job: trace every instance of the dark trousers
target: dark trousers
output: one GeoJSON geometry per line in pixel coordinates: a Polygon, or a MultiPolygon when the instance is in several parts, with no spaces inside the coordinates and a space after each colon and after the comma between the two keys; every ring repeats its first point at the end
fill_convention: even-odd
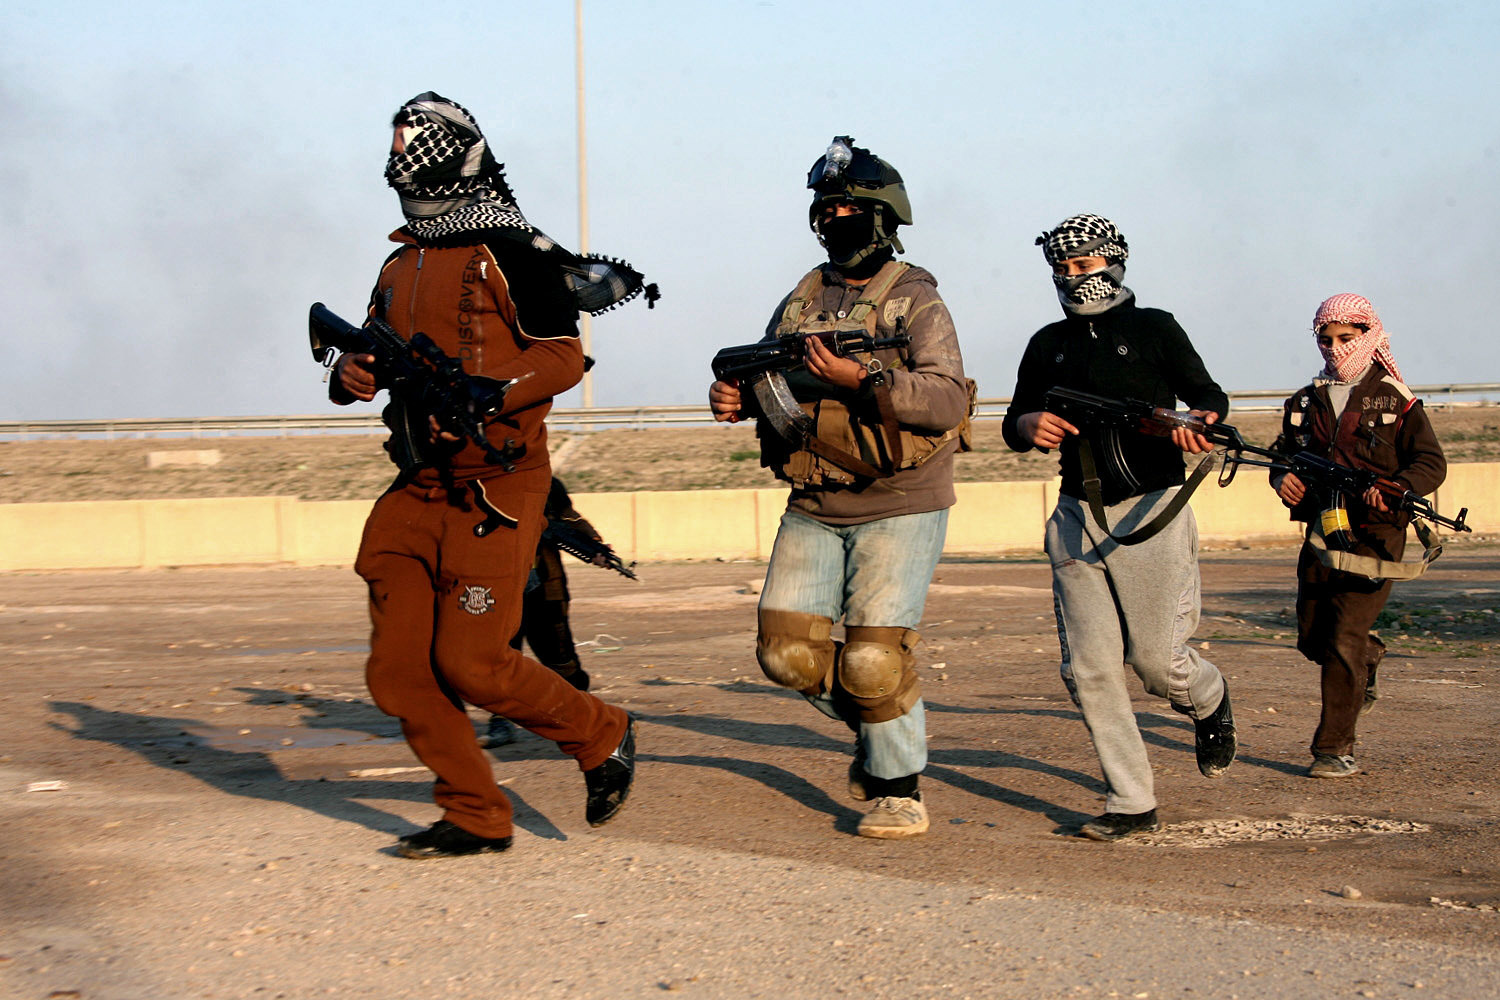
{"type": "Polygon", "coordinates": [[[524,594],[521,624],[510,645],[517,650],[521,649],[523,639],[537,660],[566,679],[575,678],[581,668],[569,622],[569,602],[565,600],[551,600],[544,595],[543,588],[537,587],[524,594]]]}
{"type": "MultiPolygon", "coordinates": [[[[1322,716],[1310,746],[1314,754],[1352,755],[1355,743],[1357,718],[1363,705],[1369,676],[1384,654],[1385,647],[1370,631],[1389,596],[1392,583],[1328,569],[1319,562],[1315,550],[1305,543],[1299,556],[1297,610],[1299,652],[1321,667],[1322,716]]],[[[1392,527],[1382,534],[1381,558],[1400,559],[1405,536],[1392,527]]]]}
{"type": "Polygon", "coordinates": [[[373,631],[366,678],[375,703],[384,713],[397,717],[413,753],[437,775],[433,796],[447,820],[482,838],[511,836],[511,804],[495,782],[489,758],[480,750],[463,702],[510,719],[526,729],[555,742],[585,770],[601,765],[623,738],[628,722],[627,713],[577,689],[555,673],[509,646],[520,624],[523,593],[540,535],[550,475],[546,468],[503,476],[490,482],[489,501],[520,523],[477,539],[471,530],[485,515],[450,503],[446,491],[409,486],[392,490],[378,500],[366,524],[355,570],[368,582],[373,631]]]}

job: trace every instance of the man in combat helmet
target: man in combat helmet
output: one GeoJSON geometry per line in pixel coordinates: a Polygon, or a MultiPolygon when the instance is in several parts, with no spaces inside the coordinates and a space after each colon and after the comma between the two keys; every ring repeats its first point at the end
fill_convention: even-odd
{"type": "Polygon", "coordinates": [[[853,799],[874,803],[857,827],[860,836],[894,839],[920,835],[930,823],[917,781],[926,764],[925,719],[913,654],[928,588],[944,543],[949,506],[954,503],[953,454],[966,444],[973,385],[965,379],[954,325],[930,272],[894,259],[903,250],[896,229],[913,221],[904,182],[893,166],[840,135],[812,167],[806,184],[814,193],[808,220],[829,259],[808,273],[774,311],[762,341],[790,344],[802,357],[793,370],[739,383],[719,379],[710,388],[710,406],[719,422],[756,417],[762,463],[791,486],[759,603],[757,658],[768,678],[805,696],[819,711],[847,725],[855,736],[848,786],[853,799]],[[828,347],[840,332],[907,341],[901,346],[851,354],[828,347]],[[843,622],[842,642],[833,639],[833,626],[843,622]]]}

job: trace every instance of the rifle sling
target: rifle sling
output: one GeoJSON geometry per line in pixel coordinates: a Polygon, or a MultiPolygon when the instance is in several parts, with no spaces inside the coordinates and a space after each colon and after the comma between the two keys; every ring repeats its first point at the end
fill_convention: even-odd
{"type": "Polygon", "coordinates": [[[879,385],[874,388],[873,393],[881,423],[891,452],[889,465],[893,472],[901,467],[904,456],[904,451],[898,422],[890,399],[891,391],[889,385],[879,385]]]}
{"type": "Polygon", "coordinates": [[[803,447],[809,451],[858,476],[874,479],[887,478],[894,473],[880,470],[852,454],[833,446],[815,436],[810,436],[805,441],[803,447]]]}
{"type": "Polygon", "coordinates": [[[1133,545],[1146,541],[1166,527],[1188,502],[1192,494],[1210,471],[1217,453],[1212,451],[1200,461],[1191,475],[1168,504],[1149,522],[1140,528],[1124,536],[1116,535],[1108,525],[1102,497],[1101,483],[1088,438],[1082,437],[1079,441],[1079,457],[1089,509],[1097,525],[1111,539],[1122,545],[1133,545]]]}
{"type": "Polygon", "coordinates": [[[1327,568],[1366,577],[1375,580],[1407,581],[1421,577],[1442,551],[1442,547],[1431,528],[1419,519],[1410,522],[1424,549],[1421,560],[1411,562],[1386,560],[1373,556],[1329,549],[1318,518],[1309,523],[1307,542],[1313,549],[1320,563],[1327,568]]]}

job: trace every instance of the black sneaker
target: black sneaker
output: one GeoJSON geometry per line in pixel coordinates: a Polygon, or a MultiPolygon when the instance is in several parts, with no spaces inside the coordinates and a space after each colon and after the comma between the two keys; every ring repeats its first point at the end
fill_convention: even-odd
{"type": "Polygon", "coordinates": [[[492,748],[508,745],[516,741],[517,737],[516,727],[508,719],[498,715],[491,715],[487,725],[486,733],[480,740],[481,746],[492,748]]]}
{"type": "Polygon", "coordinates": [[[635,767],[635,720],[630,718],[625,736],[612,754],[600,765],[584,772],[587,791],[586,808],[586,820],[592,826],[600,826],[608,822],[619,812],[629,795],[633,782],[635,767]]]}
{"type": "Polygon", "coordinates": [[[1208,718],[1195,721],[1195,750],[1199,770],[1206,777],[1215,778],[1223,774],[1235,759],[1237,747],[1236,733],[1228,691],[1226,684],[1219,706],[1208,718]]]}
{"type": "Polygon", "coordinates": [[[440,820],[425,830],[398,839],[397,853],[402,857],[418,859],[422,858],[449,857],[504,851],[511,848],[512,837],[484,838],[469,832],[446,820],[440,820]]]}
{"type": "Polygon", "coordinates": [[[1084,824],[1080,830],[1081,836],[1098,841],[1114,841],[1133,835],[1157,831],[1160,827],[1154,808],[1144,813],[1130,814],[1107,812],[1084,824]]]}

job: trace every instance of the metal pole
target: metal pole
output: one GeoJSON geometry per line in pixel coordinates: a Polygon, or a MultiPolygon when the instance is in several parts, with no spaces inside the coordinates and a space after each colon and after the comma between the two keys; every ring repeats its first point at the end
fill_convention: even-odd
{"type": "MultiPolygon", "coordinates": [[[[583,19],[582,0],[575,0],[575,41],[576,63],[579,226],[579,254],[587,254],[589,250],[588,208],[586,167],[585,100],[583,46],[583,19]]],[[[591,354],[591,316],[585,311],[581,317],[580,326],[582,351],[586,355],[591,354]]],[[[593,406],[593,392],[592,373],[584,372],[582,379],[582,407],[588,408],[593,406]]]]}

